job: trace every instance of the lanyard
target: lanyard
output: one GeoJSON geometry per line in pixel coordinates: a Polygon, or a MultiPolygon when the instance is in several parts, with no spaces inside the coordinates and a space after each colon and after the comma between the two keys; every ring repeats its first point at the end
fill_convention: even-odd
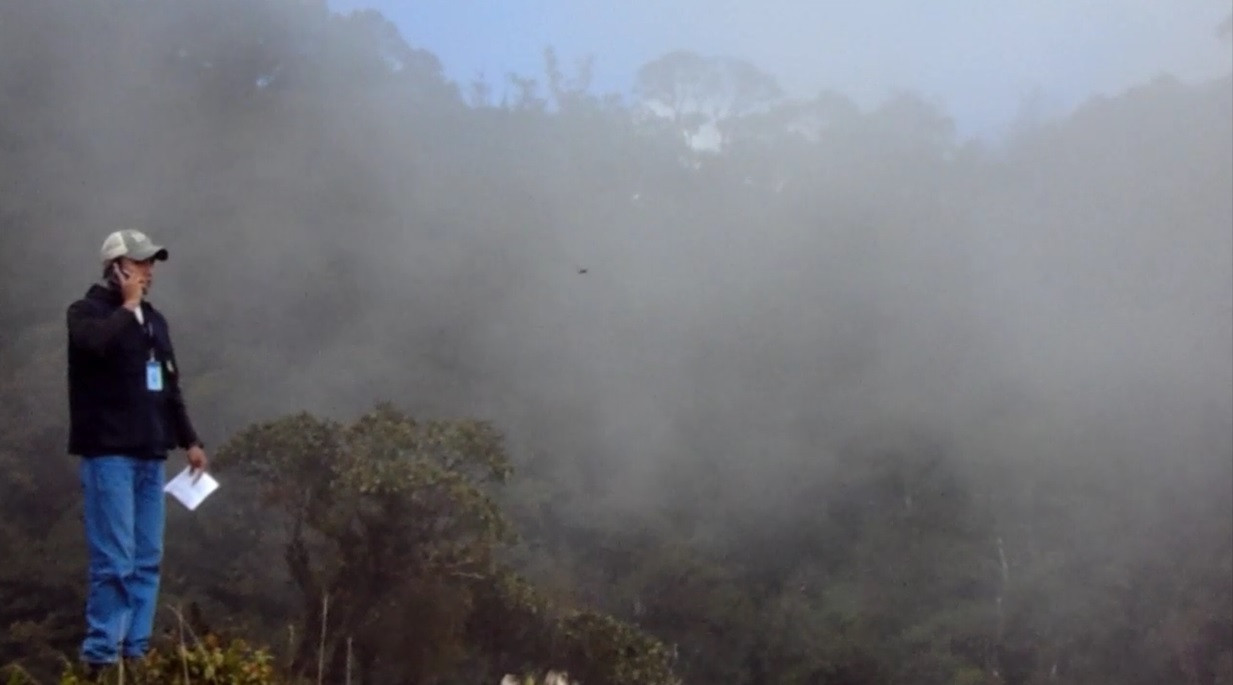
{"type": "Polygon", "coordinates": [[[157,346],[152,320],[148,312],[144,310],[144,305],[138,305],[142,308],[141,311],[142,317],[140,323],[142,330],[145,335],[149,352],[149,357],[152,362],[156,357],[155,353],[157,346]]]}

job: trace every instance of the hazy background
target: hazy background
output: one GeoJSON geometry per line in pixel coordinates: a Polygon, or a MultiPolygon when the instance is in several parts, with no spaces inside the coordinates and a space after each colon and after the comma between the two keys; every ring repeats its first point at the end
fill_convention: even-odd
{"type": "Polygon", "coordinates": [[[1065,114],[1093,95],[1111,95],[1166,73],[1187,81],[1205,80],[1228,72],[1228,40],[1214,40],[1230,6],[1221,0],[1187,0],[1178,4],[1139,0],[1093,0],[1085,2],[1010,0],[993,5],[972,0],[945,0],[924,4],[903,0],[857,3],[770,0],[763,2],[676,0],[665,2],[634,0],[613,5],[555,0],[489,5],[391,0],[329,0],[330,7],[342,12],[373,7],[392,20],[409,42],[437,54],[450,78],[465,83],[481,74],[499,84],[508,72],[529,73],[539,70],[542,48],[553,45],[565,62],[594,56],[596,89],[629,94],[637,67],[673,49],[740,56],[775,74],[789,95],[808,98],[824,90],[839,91],[867,108],[898,91],[914,91],[953,116],[959,135],[998,139],[1019,114],[1054,117],[1065,114]]]}
{"type": "MultiPolygon", "coordinates": [[[[98,276],[97,247],[112,229],[137,225],[171,248],[151,298],[170,317],[193,414],[212,449],[249,423],[303,410],[346,418],[388,399],[418,415],[490,418],[507,436],[518,476],[502,500],[529,535],[526,574],[682,645],[691,675],[737,682],[807,682],[851,655],[818,648],[844,644],[902,676],[918,654],[941,654],[1014,683],[1044,683],[1056,669],[1076,683],[1233,676],[1233,112],[1229,4],[1023,2],[847,5],[635,3],[586,15],[575,5],[542,1],[496,11],[457,3],[378,5],[383,13],[332,14],[319,2],[5,3],[0,14],[0,397],[6,550],[35,545],[0,581],[8,597],[75,597],[74,481],[64,451],[63,309],[98,276]],[[678,592],[674,579],[697,577],[717,594],[678,592]],[[691,147],[700,126],[710,130],[712,150],[691,147]],[[574,65],[580,55],[595,55],[593,79],[574,65]],[[559,74],[545,63],[544,46],[557,49],[559,74]]],[[[196,597],[278,631],[285,585],[278,556],[230,529],[181,516],[171,557],[200,573],[169,580],[169,593],[196,597]]],[[[19,618],[43,627],[5,646],[67,643],[77,617],[37,606],[19,618]]],[[[228,486],[213,501],[229,516],[256,505],[228,486]]]]}

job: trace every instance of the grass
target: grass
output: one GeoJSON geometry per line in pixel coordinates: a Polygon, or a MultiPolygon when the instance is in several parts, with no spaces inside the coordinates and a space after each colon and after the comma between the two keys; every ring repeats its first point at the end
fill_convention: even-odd
{"type": "MultiPolygon", "coordinates": [[[[199,636],[178,607],[168,607],[176,619],[175,639],[154,648],[144,659],[128,664],[122,662],[97,677],[88,676],[80,664],[61,654],[62,670],[55,685],[313,685],[325,685],[327,630],[329,610],[329,597],[322,599],[322,626],[319,638],[315,681],[282,672],[276,667],[273,655],[266,649],[251,646],[243,640],[234,639],[226,642],[214,635],[199,636]]],[[[575,685],[564,672],[549,670],[543,676],[507,674],[497,685],[575,685]]],[[[0,669],[0,685],[52,685],[38,679],[20,664],[14,663],[0,669]]],[[[353,682],[353,643],[349,637],[346,642],[346,659],[344,682],[349,685],[353,682]]],[[[295,633],[293,628],[289,632],[290,644],[294,646],[295,633]]]]}

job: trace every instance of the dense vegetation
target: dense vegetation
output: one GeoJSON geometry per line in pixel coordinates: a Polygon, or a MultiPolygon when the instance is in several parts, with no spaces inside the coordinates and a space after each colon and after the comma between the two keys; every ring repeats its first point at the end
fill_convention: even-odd
{"type": "Polygon", "coordinates": [[[242,637],[271,649],[280,670],[350,672],[357,683],[497,683],[503,673],[559,666],[588,683],[702,683],[1233,684],[1233,81],[1184,84],[1167,77],[1088,104],[1060,122],[1024,121],[1002,146],[959,142],[945,113],[908,93],[865,111],[835,92],[800,102],[782,97],[772,75],[739,60],[672,52],[642,69],[634,101],[591,91],[586,62],[571,69],[546,52],[544,73],[456,86],[376,13],[336,16],[312,0],[22,1],[0,3],[0,658],[47,678],[77,648],[85,574],[75,462],[65,455],[64,307],[97,276],[95,251],[107,231],[136,224],[172,247],[152,297],[168,313],[188,378],[189,401],[225,486],[194,515],[170,506],[163,628],[242,637]]]}

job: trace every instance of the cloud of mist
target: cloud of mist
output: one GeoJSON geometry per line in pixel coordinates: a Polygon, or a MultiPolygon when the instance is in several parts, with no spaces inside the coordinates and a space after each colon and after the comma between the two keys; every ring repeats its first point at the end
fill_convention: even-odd
{"type": "MultiPolygon", "coordinates": [[[[171,12],[144,26],[75,26],[35,54],[67,65],[45,84],[47,97],[70,127],[60,156],[32,161],[29,173],[65,203],[44,215],[66,242],[38,250],[40,302],[68,300],[94,277],[94,245],[118,224],[139,224],[173,247],[154,297],[170,312],[185,365],[202,375],[191,395],[216,432],[285,410],[356,411],[381,398],[424,412],[483,415],[509,431],[516,450],[570,453],[594,488],[622,505],[645,506],[673,496],[672,469],[683,463],[727,482],[737,507],[774,492],[856,435],[898,422],[919,424],[985,459],[1031,460],[1061,468],[1080,458],[1113,465],[1134,461],[1142,479],[1175,476],[1196,463],[1195,483],[1229,464],[1224,436],[1233,424],[1233,224],[1229,78],[1189,86],[1164,79],[1091,101],[1066,120],[1029,130],[999,149],[966,147],[920,134],[911,109],[867,108],[808,148],[792,143],[689,165],[661,139],[633,136],[610,119],[467,110],[439,93],[356,80],[307,102],[294,75],[279,73],[276,46],[236,54],[205,41],[231,35],[211,26],[198,46],[161,45],[149,35],[190,17],[171,12]],[[279,77],[236,100],[224,97],[239,63],[279,77]],[[152,86],[178,90],[143,105],[152,86]],[[108,41],[135,35],[124,48],[108,41]]],[[[360,40],[329,49],[363,55],[360,40]]]]}

